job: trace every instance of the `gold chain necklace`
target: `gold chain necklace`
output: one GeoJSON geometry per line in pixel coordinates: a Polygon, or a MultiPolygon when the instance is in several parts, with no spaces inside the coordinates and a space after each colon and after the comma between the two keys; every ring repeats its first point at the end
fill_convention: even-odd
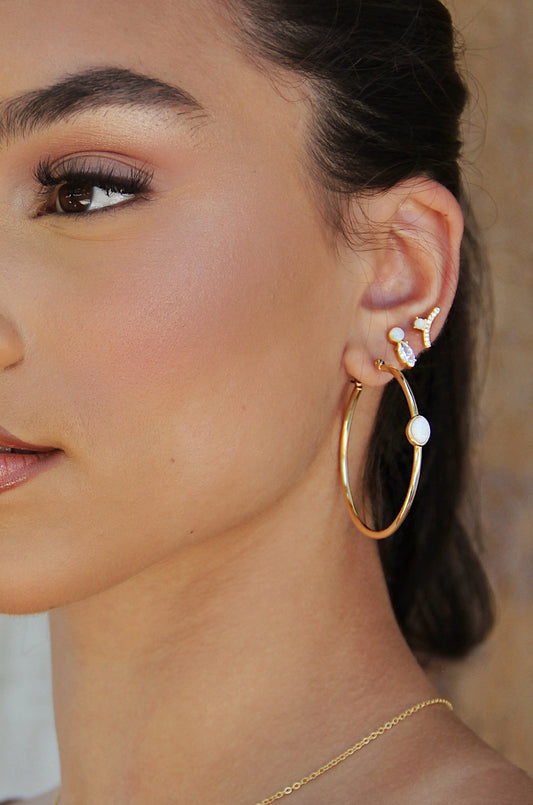
{"type": "MultiPolygon", "coordinates": [[[[441,704],[453,711],[451,702],[443,698],[434,698],[414,705],[388,721],[339,755],[335,757],[319,768],[304,777],[258,803],[255,805],[269,805],[297,791],[305,785],[315,780],[326,772],[335,767],[372,742],[414,714],[430,706],[441,704]]],[[[61,797],[60,791],[53,805],[59,805],[61,797]]]]}

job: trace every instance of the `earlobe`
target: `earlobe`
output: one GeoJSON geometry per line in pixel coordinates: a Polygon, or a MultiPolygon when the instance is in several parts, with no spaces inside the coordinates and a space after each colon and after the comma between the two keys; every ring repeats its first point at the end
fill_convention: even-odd
{"type": "Polygon", "coordinates": [[[460,247],[463,230],[463,216],[458,202],[448,190],[433,180],[421,178],[410,180],[371,200],[364,216],[375,224],[377,245],[367,258],[373,270],[367,271],[368,283],[359,298],[357,315],[354,319],[353,337],[345,352],[345,367],[348,375],[355,377],[365,385],[379,386],[387,379],[375,370],[375,361],[380,360],[397,365],[402,369],[414,366],[418,354],[429,347],[440,332],[453,301],[458,279],[460,247]],[[358,333],[360,341],[354,340],[358,333]]]}

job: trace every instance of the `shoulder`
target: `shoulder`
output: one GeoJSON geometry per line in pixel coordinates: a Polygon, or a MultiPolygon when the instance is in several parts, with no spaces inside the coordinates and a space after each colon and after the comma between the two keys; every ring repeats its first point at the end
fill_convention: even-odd
{"type": "Polygon", "coordinates": [[[459,782],[450,792],[453,797],[452,801],[458,804],[463,803],[470,805],[533,805],[533,780],[520,769],[502,760],[495,763],[475,770],[464,779],[459,782]]]}
{"type": "Polygon", "coordinates": [[[424,736],[424,741],[416,740],[409,753],[408,762],[404,763],[403,772],[398,767],[397,774],[398,786],[383,799],[383,805],[411,805],[422,802],[426,805],[514,805],[533,805],[533,780],[523,771],[510,763],[482,741],[460,722],[451,718],[441,724],[442,730],[424,736]]]}
{"type": "Polygon", "coordinates": [[[466,751],[462,758],[456,756],[441,764],[436,763],[434,774],[428,776],[421,786],[422,801],[432,805],[498,805],[533,805],[533,780],[523,771],[510,763],[488,747],[483,746],[480,752],[470,754],[466,751]]]}
{"type": "MultiPolygon", "coordinates": [[[[445,805],[451,802],[461,805],[533,805],[533,780],[523,771],[504,758],[484,742],[462,723],[458,720],[450,724],[450,732],[446,734],[444,741],[440,746],[439,756],[442,763],[442,786],[437,786],[439,779],[435,778],[436,787],[443,796],[427,801],[445,805]]],[[[435,768],[439,769],[438,762],[435,768]]]]}
{"type": "MultiPolygon", "coordinates": [[[[417,802],[426,805],[492,805],[533,805],[533,780],[519,769],[503,761],[492,764],[472,764],[467,761],[464,765],[456,764],[451,768],[446,764],[430,769],[425,766],[417,769],[413,768],[411,782],[375,798],[374,805],[412,805],[417,802]]],[[[360,799],[353,800],[353,805],[359,805],[360,799]]]]}

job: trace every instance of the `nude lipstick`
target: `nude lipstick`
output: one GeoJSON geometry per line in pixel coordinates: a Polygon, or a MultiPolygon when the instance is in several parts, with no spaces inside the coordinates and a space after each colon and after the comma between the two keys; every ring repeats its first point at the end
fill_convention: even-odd
{"type": "Polygon", "coordinates": [[[58,457],[61,451],[52,447],[35,445],[24,442],[11,435],[8,431],[0,427],[0,493],[23,483],[50,466],[58,457]]]}

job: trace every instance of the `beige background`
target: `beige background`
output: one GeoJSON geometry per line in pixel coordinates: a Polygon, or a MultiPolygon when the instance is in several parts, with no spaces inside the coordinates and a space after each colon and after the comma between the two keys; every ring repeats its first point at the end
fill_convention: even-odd
{"type": "Polygon", "coordinates": [[[477,108],[469,115],[467,159],[475,161],[475,171],[470,171],[471,191],[481,222],[493,268],[496,311],[496,319],[488,380],[483,402],[482,437],[478,452],[488,569],[498,596],[498,624],[489,642],[464,663],[444,669],[441,679],[463,719],[497,749],[533,775],[533,351],[533,260],[531,235],[533,228],[533,1],[525,0],[450,0],[449,5],[468,46],[467,67],[476,79],[477,108]]]}

